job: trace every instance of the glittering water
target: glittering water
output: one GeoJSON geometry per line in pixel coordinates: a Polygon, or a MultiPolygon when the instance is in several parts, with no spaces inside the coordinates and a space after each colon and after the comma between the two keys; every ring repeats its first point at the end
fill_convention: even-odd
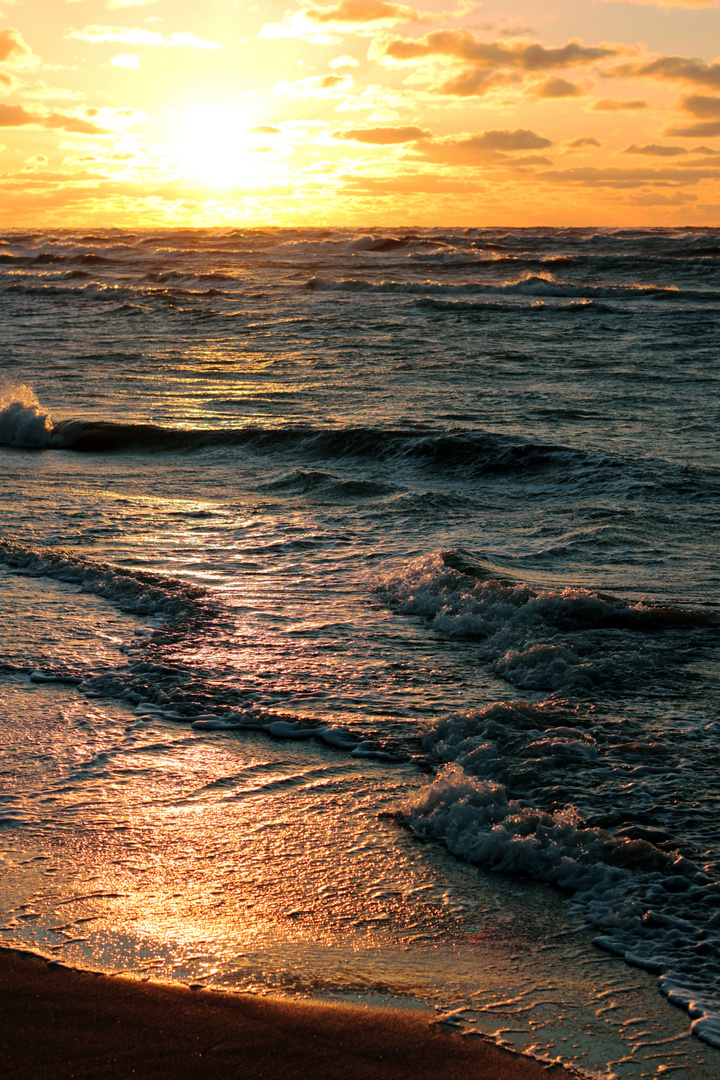
{"type": "Polygon", "coordinates": [[[0,538],[0,839],[5,940],[84,965],[235,987],[425,1002],[456,1023],[620,1077],[718,1075],[720,1036],[720,884],[718,872],[718,360],[720,239],[715,231],[439,230],[365,236],[347,231],[8,233],[0,238],[0,436],[4,499],[0,538]]]}

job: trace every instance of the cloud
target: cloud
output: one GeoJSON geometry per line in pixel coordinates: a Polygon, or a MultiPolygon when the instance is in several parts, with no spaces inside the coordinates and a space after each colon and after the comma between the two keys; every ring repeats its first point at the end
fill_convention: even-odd
{"type": "Polygon", "coordinates": [[[323,76],[311,76],[293,82],[282,80],[273,88],[273,92],[276,96],[299,99],[314,97],[338,97],[351,91],[354,82],[350,75],[336,75],[332,74],[323,76]]]}
{"type": "Polygon", "coordinates": [[[665,132],[667,135],[696,138],[713,137],[720,135],[720,97],[714,97],[702,95],[690,95],[681,100],[681,108],[693,116],[698,118],[696,122],[670,128],[665,132]]]}
{"type": "Polygon", "coordinates": [[[0,127],[6,127],[11,128],[29,126],[60,130],[82,134],[109,134],[108,130],[81,118],[62,113],[27,109],[19,105],[0,104],[0,127]]]}
{"type": "Polygon", "coordinates": [[[423,12],[407,5],[386,0],[341,0],[325,8],[310,4],[296,12],[286,11],[282,22],[265,24],[257,36],[261,38],[282,38],[301,37],[319,44],[330,44],[327,32],[342,33],[372,33],[380,30],[411,23],[430,23],[442,20],[461,18],[476,11],[483,5],[475,0],[459,0],[455,11],[434,13],[423,12]]]}
{"type": "Polygon", "coordinates": [[[493,129],[468,137],[453,136],[418,145],[416,152],[426,160],[444,164],[471,165],[491,161],[506,160],[508,151],[544,149],[551,145],[550,140],[527,129],[493,129]]]}
{"type": "Polygon", "coordinates": [[[606,2],[629,2],[644,6],[656,6],[665,9],[673,8],[700,9],[718,6],[719,0],[606,0],[606,2]]]}
{"type": "Polygon", "coordinates": [[[684,110],[701,119],[720,119],[720,97],[714,97],[699,95],[690,95],[682,100],[681,106],[684,110]]]}
{"type": "Polygon", "coordinates": [[[376,145],[393,145],[419,141],[433,137],[429,130],[415,126],[395,127],[388,127],[360,128],[337,131],[332,134],[335,138],[354,141],[376,145]]]}
{"type": "Polygon", "coordinates": [[[578,137],[567,144],[568,148],[573,149],[581,149],[587,147],[599,148],[601,144],[595,137],[578,137]]]}
{"type": "Polygon", "coordinates": [[[715,168],[695,167],[689,165],[684,168],[669,168],[661,169],[646,167],[638,167],[631,169],[585,167],[553,171],[540,174],[541,179],[560,184],[575,184],[594,187],[632,188],[652,184],[667,186],[694,184],[706,179],[720,179],[720,167],[715,168]]]}
{"type": "Polygon", "coordinates": [[[483,189],[476,181],[450,179],[429,174],[409,174],[393,177],[380,176],[348,177],[342,188],[349,192],[366,193],[374,195],[442,193],[451,194],[471,194],[483,189]]]}
{"type": "Polygon", "coordinates": [[[114,42],[137,46],[154,46],[187,47],[206,50],[215,50],[223,47],[220,43],[202,39],[191,33],[174,33],[166,38],[162,34],[140,28],[132,28],[89,24],[81,30],[72,30],[65,35],[66,39],[77,39],[96,44],[107,42],[114,42]]]}
{"type": "Polygon", "coordinates": [[[470,63],[481,68],[514,68],[529,71],[542,71],[575,66],[589,63],[617,54],[619,47],[585,47],[578,41],[572,41],[560,48],[545,48],[542,44],[524,41],[512,42],[480,42],[467,30],[434,31],[421,40],[398,38],[385,42],[382,49],[383,55],[393,61],[402,63],[442,56],[470,63]]]}
{"type": "Polygon", "coordinates": [[[622,100],[614,99],[602,99],[593,103],[591,107],[592,111],[603,111],[607,112],[622,111],[632,111],[644,109],[648,107],[648,102],[643,99],[622,100]]]}
{"type": "Polygon", "coordinates": [[[342,0],[328,7],[318,7],[311,5],[296,12],[286,12],[282,22],[265,24],[258,34],[259,38],[285,38],[304,37],[322,44],[327,38],[317,36],[317,30],[339,32],[358,31],[368,28],[375,30],[415,22],[430,22],[433,17],[408,6],[383,0],[342,0]]]}
{"type": "Polygon", "coordinates": [[[553,160],[541,155],[528,155],[523,157],[513,159],[512,164],[515,166],[522,166],[522,167],[538,165],[551,165],[553,160]]]}
{"type": "Polygon", "coordinates": [[[650,61],[618,65],[610,70],[610,74],[621,78],[638,77],[655,79],[661,81],[678,81],[710,87],[720,87],[720,63],[716,62],[708,64],[698,59],[690,59],[680,56],[658,56],[650,61]]]}
{"type": "Polygon", "coordinates": [[[686,126],[672,127],[668,128],[665,132],[666,135],[677,137],[702,138],[706,137],[711,138],[720,135],[720,120],[715,121],[697,122],[686,126]]]}
{"type": "Polygon", "coordinates": [[[581,95],[582,91],[578,85],[568,81],[559,77],[553,77],[549,79],[533,88],[535,93],[539,98],[548,99],[554,99],[572,97],[581,95]]]}
{"type": "Polygon", "coordinates": [[[429,17],[405,5],[379,0],[341,0],[335,5],[327,8],[307,7],[303,13],[309,20],[319,25],[336,24],[365,25],[369,23],[395,25],[403,22],[426,21],[429,17]]]}
{"type": "MultiPolygon", "coordinates": [[[[385,64],[437,64],[438,59],[461,69],[450,78],[432,87],[433,91],[459,97],[482,96],[492,87],[504,82],[517,82],[519,73],[537,73],[588,65],[618,54],[622,49],[616,45],[586,46],[575,40],[559,48],[547,48],[539,43],[522,40],[483,42],[466,30],[440,30],[431,33],[420,39],[386,37],[374,43],[370,51],[371,57],[385,64]]],[[[571,84],[559,79],[554,84],[558,92],[563,85],[565,93],[552,94],[554,80],[548,80],[551,92],[544,96],[569,96],[571,84]]]]}
{"type": "Polygon", "coordinates": [[[283,134],[282,129],[274,125],[267,124],[263,125],[259,125],[249,130],[249,134],[278,135],[283,134]]]}
{"type": "Polygon", "coordinates": [[[625,149],[622,153],[629,154],[638,154],[647,156],[664,157],[670,157],[687,154],[688,152],[686,148],[678,146],[665,146],[656,144],[652,144],[641,147],[633,144],[625,149]]]}
{"type": "Polygon", "coordinates": [[[131,69],[140,69],[140,56],[136,54],[125,54],[119,54],[111,58],[110,63],[112,66],[131,69]]]}
{"type": "Polygon", "coordinates": [[[655,191],[634,197],[633,196],[630,200],[633,205],[647,206],[682,206],[688,203],[697,201],[697,194],[677,191],[670,195],[666,195],[659,192],[655,191]]]}
{"type": "Polygon", "coordinates": [[[348,55],[343,55],[333,59],[329,63],[329,65],[333,70],[341,67],[354,67],[359,66],[359,61],[348,55]]]}
{"type": "Polygon", "coordinates": [[[28,62],[33,56],[32,51],[17,30],[13,28],[3,28],[0,32],[0,62],[15,64],[22,64],[28,62]]]}

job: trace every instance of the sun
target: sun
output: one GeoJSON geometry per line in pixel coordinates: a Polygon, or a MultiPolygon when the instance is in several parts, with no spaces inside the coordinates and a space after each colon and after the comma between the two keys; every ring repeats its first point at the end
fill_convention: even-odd
{"type": "Polygon", "coordinates": [[[182,172],[199,180],[209,187],[222,189],[266,187],[281,180],[288,172],[283,160],[287,153],[283,145],[267,146],[267,137],[263,140],[252,131],[257,119],[234,106],[219,104],[192,108],[180,120],[177,141],[180,168],[182,172]]]}

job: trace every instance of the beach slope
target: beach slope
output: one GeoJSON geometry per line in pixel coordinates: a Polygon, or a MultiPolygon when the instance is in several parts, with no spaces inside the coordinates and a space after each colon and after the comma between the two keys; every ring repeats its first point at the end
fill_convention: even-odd
{"type": "Polygon", "coordinates": [[[175,1080],[202,1080],[251,1076],[260,1080],[404,1080],[472,1078],[476,1080],[568,1080],[574,1075],[556,1065],[551,1067],[502,1049],[487,1039],[463,1037],[430,1022],[424,1014],[208,991],[100,975],[61,967],[31,954],[0,949],[0,1074],[8,1080],[63,1080],[101,1077],[105,1080],[149,1080],[171,1077],[175,1080]]]}

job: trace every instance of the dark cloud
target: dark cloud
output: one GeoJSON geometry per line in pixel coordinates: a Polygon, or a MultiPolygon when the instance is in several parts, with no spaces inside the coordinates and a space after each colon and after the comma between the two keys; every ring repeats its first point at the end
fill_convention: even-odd
{"type": "Polygon", "coordinates": [[[680,56],[659,56],[648,62],[623,64],[613,68],[611,74],[623,78],[642,77],[665,81],[678,81],[712,87],[720,87],[720,63],[709,64],[697,59],[690,59],[680,56]]]}
{"type": "Polygon", "coordinates": [[[686,154],[688,152],[685,148],[678,146],[666,146],[655,144],[651,144],[643,147],[632,145],[626,148],[622,153],[629,154],[636,154],[648,156],[663,157],[672,157],[686,154]]]}
{"type": "Polygon", "coordinates": [[[533,89],[539,98],[552,99],[564,98],[578,96],[582,95],[582,90],[575,84],[559,77],[552,77],[533,89]]]}
{"type": "Polygon", "coordinates": [[[513,165],[520,166],[527,166],[544,165],[548,166],[552,164],[552,160],[542,155],[530,155],[513,159],[513,165]]]}
{"type": "Polygon", "coordinates": [[[579,137],[567,144],[570,149],[580,149],[586,147],[593,147],[598,148],[602,145],[598,140],[592,137],[579,137]]]}
{"type": "MultiPolygon", "coordinates": [[[[502,82],[519,81],[521,73],[537,73],[586,65],[617,54],[618,50],[615,46],[588,47],[577,41],[572,41],[559,48],[547,48],[541,44],[522,40],[485,42],[479,40],[467,30],[443,30],[432,32],[421,39],[395,38],[380,44],[378,56],[402,63],[415,63],[442,57],[465,66],[464,70],[433,89],[437,92],[459,97],[481,96],[492,86],[502,82]]],[[[565,92],[549,93],[542,96],[569,96],[575,93],[571,84],[559,79],[555,84],[558,90],[563,86],[565,92]]],[[[552,85],[555,81],[550,79],[548,85],[552,85]]]]}
{"type": "Polygon", "coordinates": [[[672,127],[666,130],[665,134],[675,137],[704,138],[712,138],[720,135],[720,120],[715,121],[698,122],[684,126],[680,126],[672,127]]]}
{"type": "Polygon", "coordinates": [[[691,95],[682,99],[681,106],[684,110],[701,119],[707,120],[712,119],[720,119],[720,97],[714,97],[699,95],[691,95]]]}
{"type": "Polygon", "coordinates": [[[720,167],[713,168],[693,167],[689,166],[684,168],[669,168],[661,169],[642,166],[630,169],[582,167],[565,170],[558,170],[540,174],[540,178],[554,183],[565,184],[573,184],[594,187],[630,188],[653,184],[664,186],[671,186],[697,183],[705,179],[720,179],[720,167]]]}
{"type": "Polygon", "coordinates": [[[389,145],[420,141],[432,137],[432,133],[428,130],[415,126],[360,128],[333,132],[335,138],[377,145],[389,145]]]}
{"type": "Polygon", "coordinates": [[[518,129],[513,131],[505,129],[497,129],[483,132],[476,135],[462,138],[454,137],[439,139],[418,146],[416,152],[425,159],[438,163],[464,165],[470,165],[499,160],[507,160],[506,154],[511,151],[544,149],[551,145],[551,141],[527,129],[518,129]]]}
{"type": "Polygon", "coordinates": [[[498,68],[514,67],[529,71],[541,71],[587,64],[615,54],[617,49],[604,47],[587,47],[574,40],[563,47],[548,49],[538,43],[480,42],[467,30],[434,31],[421,40],[398,38],[386,43],[383,54],[398,61],[409,61],[437,56],[445,56],[469,62],[479,67],[498,68]]]}

